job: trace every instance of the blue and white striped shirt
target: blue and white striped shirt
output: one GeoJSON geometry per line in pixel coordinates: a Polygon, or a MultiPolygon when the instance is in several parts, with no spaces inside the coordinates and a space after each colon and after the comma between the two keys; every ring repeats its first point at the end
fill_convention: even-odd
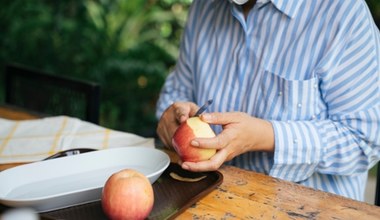
{"type": "MultiPolygon", "coordinates": [[[[272,123],[275,134],[275,153],[255,152],[246,153],[235,158],[229,163],[234,165],[344,196],[363,201],[368,171],[380,158],[380,35],[364,0],[258,0],[245,20],[241,7],[226,0],[194,0],[189,12],[188,22],[184,31],[179,58],[175,70],[168,76],[157,104],[157,118],[174,101],[193,101],[199,105],[211,98],[215,100],[209,111],[220,112],[243,111],[253,116],[268,120],[272,123]]],[[[214,126],[217,133],[221,131],[220,126],[214,126]]]]}

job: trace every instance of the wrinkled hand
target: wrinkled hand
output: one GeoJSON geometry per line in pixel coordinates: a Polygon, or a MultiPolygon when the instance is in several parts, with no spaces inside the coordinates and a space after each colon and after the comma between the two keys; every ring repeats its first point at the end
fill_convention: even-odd
{"type": "Polygon", "coordinates": [[[191,144],[196,147],[207,148],[213,148],[217,149],[217,153],[213,157],[206,161],[196,162],[183,162],[181,168],[196,172],[217,170],[225,161],[228,161],[239,155],[249,151],[261,151],[274,152],[274,134],[271,122],[253,117],[245,113],[239,112],[231,112],[229,113],[214,113],[204,114],[200,116],[202,120],[210,124],[215,124],[222,125],[223,131],[214,138],[197,138],[192,141],[191,144]]]}
{"type": "Polygon", "coordinates": [[[177,102],[169,106],[162,115],[158,123],[156,131],[160,139],[166,147],[171,148],[172,146],[172,137],[174,133],[180,124],[181,123],[187,120],[190,116],[194,115],[199,108],[195,103],[189,102],[177,102]]]}

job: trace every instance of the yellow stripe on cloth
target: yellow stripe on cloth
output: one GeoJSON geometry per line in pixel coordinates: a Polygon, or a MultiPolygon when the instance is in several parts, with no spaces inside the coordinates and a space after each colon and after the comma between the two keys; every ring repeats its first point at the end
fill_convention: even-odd
{"type": "Polygon", "coordinates": [[[15,124],[8,135],[3,141],[0,147],[0,156],[2,153],[9,141],[12,137],[17,129],[19,125],[19,121],[15,123],[15,124]]]}
{"type": "Polygon", "coordinates": [[[66,127],[68,119],[66,116],[63,120],[63,121],[60,128],[55,136],[52,146],[49,152],[49,154],[54,154],[61,136],[62,136],[65,126],[66,127]]]}
{"type": "Polygon", "coordinates": [[[105,129],[104,133],[105,132],[104,136],[103,145],[103,147],[101,148],[105,149],[109,147],[109,138],[111,131],[110,129],[105,129]]]}
{"type": "Polygon", "coordinates": [[[49,117],[42,119],[18,121],[11,121],[0,119],[0,164],[8,163],[27,162],[39,161],[59,151],[74,148],[91,148],[99,150],[119,147],[136,146],[154,146],[151,140],[132,133],[123,132],[110,129],[103,127],[74,118],[63,116],[49,117]]]}
{"type": "Polygon", "coordinates": [[[20,154],[4,155],[0,155],[1,158],[24,158],[38,156],[50,156],[46,153],[30,153],[28,154],[20,154]]]}
{"type": "MultiPolygon", "coordinates": [[[[13,141],[14,140],[23,140],[34,139],[32,140],[39,139],[49,139],[53,136],[50,134],[41,134],[39,135],[27,135],[16,137],[11,137],[13,141]]],[[[71,131],[63,132],[62,131],[62,135],[69,136],[77,137],[86,136],[92,135],[99,134],[99,135],[104,133],[104,131],[94,131],[96,130],[92,131],[78,132],[73,134],[71,131]]],[[[6,137],[0,137],[0,141],[6,140],[8,138],[6,137]]]]}

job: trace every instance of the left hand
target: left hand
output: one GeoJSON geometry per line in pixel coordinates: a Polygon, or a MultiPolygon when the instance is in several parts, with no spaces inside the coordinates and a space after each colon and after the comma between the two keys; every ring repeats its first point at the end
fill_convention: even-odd
{"type": "Polygon", "coordinates": [[[239,155],[249,151],[259,151],[274,152],[274,133],[271,122],[254,117],[242,112],[231,112],[229,113],[208,113],[200,116],[202,120],[210,124],[217,124],[222,125],[223,130],[220,134],[213,138],[195,138],[192,142],[192,146],[203,148],[213,148],[217,149],[217,153],[213,157],[206,161],[196,162],[182,162],[182,168],[185,169],[196,172],[217,170],[225,161],[228,161],[239,155]]]}
{"type": "Polygon", "coordinates": [[[175,102],[166,109],[159,120],[158,125],[156,130],[157,134],[164,145],[168,148],[172,148],[172,137],[179,125],[188,119],[192,115],[200,108],[194,103],[190,102],[175,102]]]}

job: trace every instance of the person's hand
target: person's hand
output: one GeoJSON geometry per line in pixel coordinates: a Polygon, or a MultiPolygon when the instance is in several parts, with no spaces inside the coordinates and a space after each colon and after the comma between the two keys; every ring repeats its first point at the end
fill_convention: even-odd
{"type": "Polygon", "coordinates": [[[191,144],[196,147],[207,148],[213,148],[217,149],[217,153],[213,157],[206,161],[196,162],[182,162],[182,168],[188,170],[197,172],[204,171],[211,171],[216,170],[226,161],[228,161],[239,155],[249,151],[261,151],[274,152],[274,133],[272,124],[268,121],[249,116],[248,114],[240,112],[232,112],[230,113],[212,113],[204,114],[200,116],[202,120],[210,124],[217,124],[222,125],[223,130],[220,134],[213,138],[197,138],[192,141],[191,144]]]}
{"type": "Polygon", "coordinates": [[[172,137],[174,133],[180,124],[196,113],[199,108],[195,103],[189,102],[175,102],[165,110],[160,119],[156,131],[158,136],[164,145],[165,147],[172,148],[172,137]]]}

